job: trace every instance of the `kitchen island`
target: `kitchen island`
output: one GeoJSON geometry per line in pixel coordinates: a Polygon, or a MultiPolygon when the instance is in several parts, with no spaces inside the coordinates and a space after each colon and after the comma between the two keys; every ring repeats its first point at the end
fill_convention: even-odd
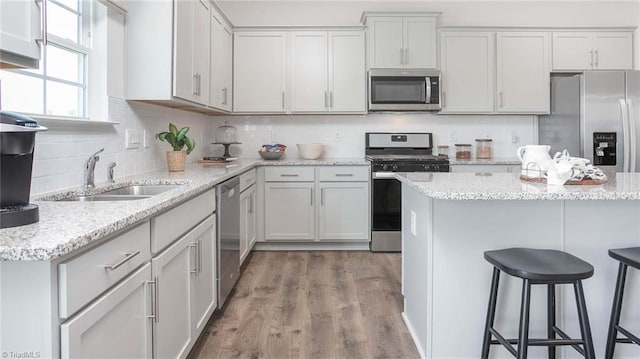
{"type": "MultiPolygon", "coordinates": [[[[405,303],[403,317],[422,356],[429,358],[479,358],[490,285],[492,266],[483,259],[483,251],[512,247],[548,248],[567,251],[591,263],[595,269],[595,275],[583,282],[597,357],[603,355],[618,263],[608,256],[607,249],[640,245],[640,174],[617,174],[602,186],[549,186],[545,184],[522,182],[516,173],[407,173],[395,175],[402,183],[403,272],[402,287],[405,303]]],[[[504,274],[501,278],[495,326],[505,337],[517,338],[522,280],[504,274]]],[[[640,309],[636,304],[640,298],[639,273],[631,270],[628,277],[621,324],[637,334],[640,329],[640,309]]],[[[573,292],[571,286],[558,286],[558,326],[574,338],[580,335],[573,292]]],[[[530,338],[546,337],[546,286],[533,286],[530,332],[530,338]]],[[[616,358],[639,357],[640,351],[636,346],[623,344],[616,346],[616,358]]],[[[510,354],[500,346],[491,347],[491,358],[512,358],[510,354]]],[[[547,357],[546,347],[530,347],[529,358],[547,357]]],[[[580,357],[572,348],[561,348],[566,358],[580,357]]]]}

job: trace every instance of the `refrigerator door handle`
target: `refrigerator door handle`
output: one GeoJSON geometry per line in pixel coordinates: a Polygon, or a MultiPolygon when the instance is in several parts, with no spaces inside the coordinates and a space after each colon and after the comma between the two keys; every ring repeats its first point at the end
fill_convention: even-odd
{"type": "Polygon", "coordinates": [[[630,172],[630,130],[629,121],[627,117],[627,105],[625,99],[620,99],[620,107],[622,120],[623,140],[622,149],[623,147],[623,172],[630,172]]]}
{"type": "Polygon", "coordinates": [[[637,154],[636,141],[636,123],[637,119],[633,115],[633,104],[631,99],[627,99],[626,102],[627,116],[629,127],[629,147],[630,156],[629,163],[629,172],[636,172],[636,158],[637,154]]]}

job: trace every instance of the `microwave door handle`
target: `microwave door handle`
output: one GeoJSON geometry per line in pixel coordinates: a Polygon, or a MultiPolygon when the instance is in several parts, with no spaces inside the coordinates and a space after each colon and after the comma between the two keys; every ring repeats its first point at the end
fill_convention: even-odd
{"type": "Polygon", "coordinates": [[[426,94],[425,103],[429,104],[431,100],[431,90],[432,92],[431,85],[431,81],[430,77],[426,77],[425,80],[425,86],[426,94]]]}

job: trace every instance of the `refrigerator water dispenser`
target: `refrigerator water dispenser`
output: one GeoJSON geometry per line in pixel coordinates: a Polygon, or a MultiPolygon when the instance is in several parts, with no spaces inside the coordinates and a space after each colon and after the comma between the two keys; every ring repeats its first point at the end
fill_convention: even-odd
{"type": "Polygon", "coordinates": [[[617,144],[615,132],[593,132],[593,164],[596,166],[616,166],[616,146],[617,144]]]}

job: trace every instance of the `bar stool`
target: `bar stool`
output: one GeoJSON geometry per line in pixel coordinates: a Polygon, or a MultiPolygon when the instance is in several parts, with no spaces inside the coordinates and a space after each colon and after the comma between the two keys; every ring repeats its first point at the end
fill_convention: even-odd
{"type": "Polygon", "coordinates": [[[634,343],[640,346],[640,339],[624,328],[619,325],[625,284],[628,265],[636,269],[640,269],[640,247],[633,248],[614,249],[608,250],[609,256],[619,261],[619,266],[611,314],[605,353],[605,359],[613,358],[614,351],[616,343],[634,343]],[[616,338],[619,331],[625,338],[616,338]]]}
{"type": "Polygon", "coordinates": [[[518,358],[527,358],[528,346],[548,346],[548,357],[553,359],[557,356],[555,346],[570,345],[586,358],[593,359],[595,355],[582,285],[582,280],[592,277],[594,270],[592,265],[572,255],[562,251],[522,248],[510,248],[501,250],[488,251],[484,252],[484,258],[494,266],[488,309],[486,320],[481,358],[486,359],[489,355],[490,345],[501,344],[512,354],[518,358]],[[499,279],[501,271],[513,276],[523,279],[519,332],[518,339],[506,339],[493,327],[496,309],[499,279]],[[555,289],[555,284],[573,284],[576,299],[581,335],[581,339],[573,339],[556,326],[555,289]],[[528,339],[531,286],[535,284],[547,284],[547,338],[541,339],[528,339]],[[492,341],[492,336],[498,339],[492,341]],[[517,344],[517,350],[512,346],[517,344]]]}

